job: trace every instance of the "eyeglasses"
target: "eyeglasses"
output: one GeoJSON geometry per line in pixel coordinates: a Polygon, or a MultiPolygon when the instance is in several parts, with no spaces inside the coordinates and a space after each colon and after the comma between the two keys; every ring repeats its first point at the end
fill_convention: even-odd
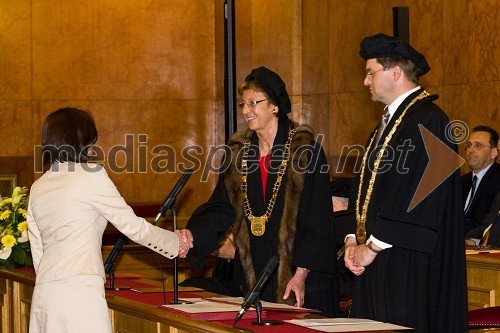
{"type": "Polygon", "coordinates": [[[481,143],[477,142],[467,142],[464,146],[464,150],[467,150],[473,147],[474,147],[474,149],[478,150],[478,151],[483,149],[484,148],[495,148],[491,146],[486,146],[481,143]]]}
{"type": "Polygon", "coordinates": [[[242,102],[238,103],[238,106],[242,111],[245,105],[249,108],[254,108],[260,103],[264,101],[266,101],[269,99],[263,99],[261,100],[253,101],[253,100],[246,102],[242,102]]]}
{"type": "Polygon", "coordinates": [[[389,68],[383,68],[372,72],[368,71],[365,73],[365,77],[371,79],[372,79],[374,75],[378,72],[387,70],[389,68]]]}

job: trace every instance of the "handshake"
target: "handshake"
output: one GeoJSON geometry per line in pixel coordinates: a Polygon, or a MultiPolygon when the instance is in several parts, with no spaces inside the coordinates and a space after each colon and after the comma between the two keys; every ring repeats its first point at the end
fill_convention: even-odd
{"type": "Polygon", "coordinates": [[[176,230],[175,233],[179,238],[179,248],[178,257],[181,258],[186,258],[187,255],[189,251],[193,246],[194,239],[192,233],[187,229],[184,229],[180,230],[176,230]]]}

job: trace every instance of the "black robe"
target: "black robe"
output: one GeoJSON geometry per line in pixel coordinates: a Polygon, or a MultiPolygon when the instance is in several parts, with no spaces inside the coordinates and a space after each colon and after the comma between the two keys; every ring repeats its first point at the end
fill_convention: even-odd
{"type": "MultiPolygon", "coordinates": [[[[394,246],[379,253],[363,274],[355,279],[352,316],[361,317],[413,327],[418,332],[426,333],[467,332],[467,306],[463,214],[459,171],[454,172],[411,211],[407,211],[429,161],[419,127],[419,123],[456,152],[456,146],[447,139],[446,127],[449,122],[443,111],[432,102],[438,97],[434,95],[424,98],[410,107],[389,143],[394,155],[392,167],[376,177],[366,222],[367,239],[370,235],[394,246]],[[395,147],[404,145],[405,141],[415,149],[411,151],[395,147]],[[406,151],[406,157],[401,155],[406,151]]],[[[405,108],[423,90],[419,90],[406,98],[392,117],[381,138],[381,144],[405,108]]],[[[372,153],[364,179],[360,198],[364,200],[374,161],[372,153]]],[[[349,204],[355,206],[360,178],[358,174],[355,183],[356,195],[349,204]]]]}
{"type": "MultiPolygon", "coordinates": [[[[262,293],[261,299],[274,302],[285,302],[279,295],[279,288],[286,284],[297,266],[311,270],[306,278],[305,297],[305,307],[320,309],[325,316],[338,316],[339,303],[335,267],[335,247],[332,222],[333,211],[331,201],[327,160],[321,146],[313,141],[309,141],[306,156],[309,163],[302,177],[303,181],[303,188],[301,192],[293,193],[287,198],[298,209],[296,221],[287,221],[288,225],[294,227],[293,240],[283,234],[282,218],[285,208],[285,194],[289,186],[291,169],[289,164],[281,185],[273,211],[267,224],[264,235],[257,237],[251,234],[248,220],[244,217],[244,224],[238,227],[237,216],[241,216],[243,207],[233,207],[232,200],[240,195],[241,174],[229,168],[224,163],[217,185],[208,202],[196,209],[186,226],[194,235],[194,249],[191,263],[196,267],[201,267],[207,256],[217,248],[220,240],[231,226],[235,225],[235,241],[240,255],[245,252],[242,239],[249,239],[251,265],[257,279],[270,258],[275,254],[280,254],[280,264],[262,293]],[[292,250],[289,256],[283,257],[279,250],[284,244],[288,244],[292,250]]],[[[271,162],[271,170],[268,175],[266,190],[266,200],[263,200],[260,170],[258,166],[258,141],[256,133],[251,134],[251,143],[249,153],[248,196],[254,216],[264,215],[277,176],[276,172],[281,160],[281,153],[274,158],[276,150],[282,149],[287,139],[290,126],[295,126],[286,119],[280,119],[278,131],[273,146],[271,162]]],[[[239,150],[234,138],[242,133],[238,133],[228,142],[232,150],[239,150]]],[[[242,295],[249,289],[248,281],[242,281],[242,295]]],[[[248,261],[242,260],[243,268],[248,261]]],[[[237,163],[241,162],[241,155],[237,163]]]]}

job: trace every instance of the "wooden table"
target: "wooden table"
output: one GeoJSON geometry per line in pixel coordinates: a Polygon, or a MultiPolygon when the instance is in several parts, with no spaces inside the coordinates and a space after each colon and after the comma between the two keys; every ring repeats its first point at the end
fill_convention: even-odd
{"type": "MultiPolygon", "coordinates": [[[[113,332],[126,333],[164,333],[205,332],[244,332],[244,330],[236,329],[217,323],[193,319],[166,311],[152,305],[118,296],[122,292],[109,291],[106,295],[113,328],[113,332]]],[[[20,269],[8,270],[0,269],[0,304],[2,313],[0,329],[2,333],[28,333],[30,308],[35,278],[33,271],[28,269],[20,269]]],[[[124,284],[128,281],[116,279],[116,285],[124,284]]],[[[153,281],[145,281],[149,283],[156,283],[153,281]]]]}
{"type": "MultiPolygon", "coordinates": [[[[232,327],[233,320],[207,321],[192,318],[160,308],[159,305],[164,304],[163,293],[147,293],[143,294],[128,290],[129,291],[107,291],[106,296],[114,333],[197,333],[208,332],[223,333],[234,332],[297,333],[314,332],[306,328],[286,323],[282,325],[269,327],[251,325],[252,319],[243,317],[238,323],[236,328],[232,327]]],[[[28,333],[30,307],[34,287],[35,277],[32,269],[16,269],[10,270],[0,269],[0,304],[2,313],[0,327],[0,333],[28,333]]],[[[265,319],[319,318],[317,314],[301,313],[286,313],[267,311],[265,319]]],[[[159,282],[143,279],[117,279],[115,285],[137,285],[158,286],[159,282]]],[[[215,294],[199,291],[195,291],[198,296],[185,291],[179,291],[179,298],[185,297],[214,296],[215,294]],[[188,293],[193,296],[181,295],[188,293]]],[[[173,298],[173,294],[167,297],[173,298]]],[[[383,331],[387,333],[395,331],[383,331]]]]}
{"type": "Polygon", "coordinates": [[[468,294],[468,305],[470,310],[491,306],[500,305],[500,253],[484,253],[480,254],[468,254],[466,257],[467,282],[468,294]]]}
{"type": "MultiPolygon", "coordinates": [[[[224,332],[261,332],[274,333],[281,332],[294,333],[311,332],[309,329],[286,323],[280,326],[268,327],[255,326],[251,324],[252,319],[243,317],[238,323],[237,328],[232,327],[233,319],[224,321],[206,321],[192,318],[160,308],[160,304],[165,304],[163,293],[156,292],[150,293],[139,293],[131,290],[117,291],[105,291],[112,324],[113,332],[124,333],[159,333],[224,332]]],[[[2,333],[23,333],[28,332],[30,308],[35,279],[33,269],[20,269],[8,270],[0,269],[0,304],[2,313],[0,327],[2,333]]],[[[158,287],[162,285],[158,282],[145,279],[134,279],[129,278],[115,279],[115,286],[126,285],[142,289],[136,286],[158,287]]],[[[267,313],[265,318],[276,319],[289,319],[311,317],[319,317],[313,314],[267,313]]],[[[193,292],[179,291],[179,298],[186,297],[217,296],[217,295],[200,290],[193,292]]],[[[173,294],[169,292],[167,297],[166,304],[173,298],[173,294]]]]}

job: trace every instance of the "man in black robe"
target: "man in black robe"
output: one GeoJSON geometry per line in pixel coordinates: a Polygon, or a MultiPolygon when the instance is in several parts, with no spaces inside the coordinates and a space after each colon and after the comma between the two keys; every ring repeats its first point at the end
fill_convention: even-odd
{"type": "Polygon", "coordinates": [[[460,177],[458,169],[445,179],[417,205],[410,210],[410,205],[420,183],[429,160],[419,126],[422,126],[456,153],[456,146],[446,135],[446,128],[449,122],[447,116],[433,101],[437,99],[437,95],[430,95],[418,85],[418,78],[431,70],[425,57],[406,43],[394,37],[379,34],[363,39],[360,54],[366,61],[366,76],[363,84],[369,88],[373,100],[387,105],[384,113],[386,125],[380,125],[370,136],[366,149],[364,162],[354,184],[356,192],[351,201],[355,212],[351,232],[346,241],[345,264],[356,275],[351,316],[361,317],[413,327],[418,332],[426,333],[467,332],[467,309],[463,215],[460,187],[460,177]]]}

